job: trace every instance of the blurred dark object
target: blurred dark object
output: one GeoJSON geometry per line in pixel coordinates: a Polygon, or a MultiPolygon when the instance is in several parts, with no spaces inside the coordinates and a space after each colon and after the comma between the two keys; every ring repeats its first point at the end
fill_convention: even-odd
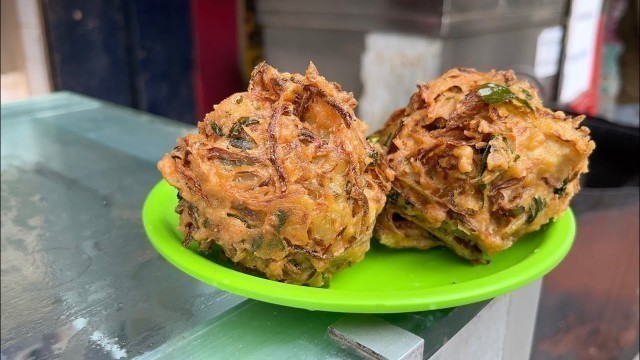
{"type": "Polygon", "coordinates": [[[185,1],[125,0],[127,19],[131,66],[131,73],[136,103],[135,107],[148,112],[189,123],[194,122],[193,59],[190,10],[189,3],[185,1]]]}
{"type": "MultiPolygon", "coordinates": [[[[639,187],[621,187],[604,189],[584,188],[573,198],[571,205],[577,217],[577,235],[571,251],[559,266],[545,276],[537,318],[532,356],[532,360],[603,359],[632,359],[638,352],[638,331],[639,307],[638,292],[639,270],[638,263],[639,247],[639,187]]],[[[637,167],[637,162],[630,161],[630,166],[637,167]]]]}
{"type": "Polygon", "coordinates": [[[189,123],[194,123],[193,58],[190,11],[190,3],[181,1],[124,0],[116,1],[44,0],[43,7],[54,85],[57,90],[69,90],[189,123]]]}
{"type": "Polygon", "coordinates": [[[241,64],[239,56],[239,36],[238,13],[239,7],[234,0],[215,1],[205,0],[191,0],[195,59],[195,76],[197,112],[197,121],[201,120],[207,112],[212,111],[212,107],[235,92],[241,91],[242,86],[241,75],[241,64]]]}
{"type": "Polygon", "coordinates": [[[87,2],[80,0],[44,0],[42,9],[48,38],[49,54],[54,87],[58,90],[69,90],[127,106],[136,106],[130,75],[130,56],[127,47],[127,28],[125,18],[125,4],[120,1],[98,2],[87,2]]]}
{"type": "Polygon", "coordinates": [[[639,102],[639,89],[640,85],[639,80],[639,65],[640,61],[639,52],[639,9],[638,0],[628,0],[626,9],[618,24],[617,34],[624,46],[622,54],[620,57],[620,69],[622,82],[618,99],[618,103],[622,104],[639,102]]]}
{"type": "Polygon", "coordinates": [[[242,46],[241,50],[243,63],[242,74],[243,87],[247,87],[253,68],[259,63],[264,60],[263,49],[262,31],[257,22],[256,15],[256,0],[244,0],[244,12],[243,16],[244,20],[243,25],[244,30],[241,34],[241,40],[242,46]]]}
{"type": "Polygon", "coordinates": [[[640,129],[617,124],[597,117],[587,117],[582,124],[591,130],[591,136],[596,145],[594,152],[590,157],[589,170],[582,185],[589,188],[611,188],[625,186],[639,186],[639,169],[640,129]]]}

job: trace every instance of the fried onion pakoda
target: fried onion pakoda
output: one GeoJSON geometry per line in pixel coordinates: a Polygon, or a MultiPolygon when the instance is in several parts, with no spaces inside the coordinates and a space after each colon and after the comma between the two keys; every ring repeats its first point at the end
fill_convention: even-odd
{"type": "Polygon", "coordinates": [[[495,254],[509,247],[522,235],[537,230],[551,219],[555,219],[567,209],[570,199],[580,189],[579,176],[587,171],[588,157],[595,147],[586,127],[579,127],[584,116],[572,117],[545,108],[538,97],[535,88],[523,80],[518,80],[512,71],[477,72],[471,69],[452,69],[438,79],[419,85],[406,108],[395,111],[382,129],[368,139],[380,145],[395,175],[385,208],[379,217],[374,233],[380,242],[390,247],[401,248],[405,247],[425,249],[436,246],[445,246],[460,256],[476,263],[487,263],[485,256],[495,254]]]}
{"type": "Polygon", "coordinates": [[[243,270],[260,274],[270,279],[289,283],[319,287],[328,285],[334,273],[362,260],[369,244],[376,218],[383,208],[393,175],[373,146],[365,140],[366,125],[353,114],[356,102],[351,93],[343,92],[339,85],[319,75],[314,65],[310,65],[305,75],[281,73],[263,62],[254,69],[248,91],[235,94],[224,100],[198,124],[198,133],[179,138],[177,146],[157,164],[165,179],[178,190],[179,203],[176,210],[180,215],[179,227],[185,237],[185,245],[195,241],[204,252],[218,244],[226,256],[243,270]]]}

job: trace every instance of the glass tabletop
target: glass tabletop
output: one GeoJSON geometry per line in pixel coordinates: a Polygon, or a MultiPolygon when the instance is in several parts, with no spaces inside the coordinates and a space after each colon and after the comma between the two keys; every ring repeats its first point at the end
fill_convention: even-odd
{"type": "MultiPolygon", "coordinates": [[[[246,299],[199,282],[176,269],[161,257],[148,242],[141,223],[141,208],[148,191],[161,177],[155,166],[158,159],[174,146],[177,137],[195,131],[195,127],[71,93],[61,92],[20,102],[3,104],[1,110],[1,274],[2,358],[71,358],[100,359],[177,357],[202,358],[277,358],[295,357],[341,359],[356,356],[329,339],[327,328],[346,315],[288,308],[246,299]]],[[[416,313],[382,315],[383,320],[425,338],[425,357],[430,356],[485,306],[486,302],[453,309],[416,313]]]]}

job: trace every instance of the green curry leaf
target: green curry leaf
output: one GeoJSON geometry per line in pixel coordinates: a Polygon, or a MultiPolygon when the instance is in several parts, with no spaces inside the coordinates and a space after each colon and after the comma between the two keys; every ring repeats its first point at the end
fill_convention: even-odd
{"type": "Polygon", "coordinates": [[[477,95],[481,97],[484,102],[488,104],[499,104],[513,99],[515,101],[526,107],[526,108],[534,112],[533,108],[527,100],[517,97],[509,88],[502,85],[497,84],[493,83],[487,83],[480,86],[476,91],[477,95]]]}
{"type": "Polygon", "coordinates": [[[492,83],[486,83],[479,87],[476,93],[481,97],[483,101],[489,104],[497,104],[502,103],[511,99],[515,98],[516,96],[510,89],[504,86],[498,84],[492,83]]]}

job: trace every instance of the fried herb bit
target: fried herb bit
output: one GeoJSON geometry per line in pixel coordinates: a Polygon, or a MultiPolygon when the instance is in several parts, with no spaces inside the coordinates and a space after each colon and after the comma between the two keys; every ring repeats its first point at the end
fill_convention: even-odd
{"type": "Polygon", "coordinates": [[[566,190],[568,183],[568,179],[564,179],[562,182],[561,186],[558,187],[553,190],[554,194],[559,196],[560,197],[564,196],[566,192],[566,190]]]}
{"type": "Polygon", "coordinates": [[[379,155],[377,151],[376,150],[372,150],[368,155],[372,160],[368,165],[369,166],[374,167],[378,165],[379,163],[379,155]]]}
{"type": "Polygon", "coordinates": [[[277,222],[275,226],[275,231],[279,232],[285,224],[288,219],[290,215],[285,210],[279,209],[274,214],[277,220],[277,222]]]}
{"type": "Polygon", "coordinates": [[[330,278],[324,273],[322,273],[322,285],[319,287],[324,288],[329,288],[330,282],[330,278]]]}
{"type": "Polygon", "coordinates": [[[243,97],[241,96],[239,97],[235,100],[236,105],[237,104],[238,104],[242,103],[243,99],[243,97]]]}
{"type": "Polygon", "coordinates": [[[390,146],[392,139],[393,141],[393,137],[391,134],[387,136],[383,144],[385,147],[389,147],[389,144],[390,146]]]}
{"type": "Polygon", "coordinates": [[[237,159],[237,160],[220,159],[220,162],[225,165],[230,166],[252,165],[256,163],[249,161],[237,159]]]}
{"type": "Polygon", "coordinates": [[[230,213],[225,214],[229,217],[234,218],[240,221],[244,224],[246,228],[251,229],[255,228],[255,226],[251,224],[245,219],[236,214],[230,213]]]}
{"type": "Polygon", "coordinates": [[[392,190],[387,196],[387,201],[395,203],[398,201],[400,195],[398,191],[392,190]]]}
{"type": "Polygon", "coordinates": [[[192,242],[196,241],[191,233],[188,233],[185,237],[185,238],[182,245],[184,246],[182,247],[188,247],[192,242]]]}
{"type": "Polygon", "coordinates": [[[522,90],[525,95],[525,99],[528,100],[532,100],[533,98],[532,94],[527,90],[526,89],[522,89],[522,90]]]}
{"type": "Polygon", "coordinates": [[[211,125],[211,127],[215,134],[219,136],[223,136],[224,134],[222,129],[216,122],[212,122],[211,125]]]}
{"type": "Polygon", "coordinates": [[[238,120],[232,127],[229,133],[229,137],[237,137],[242,135],[243,131],[243,127],[248,126],[255,125],[260,123],[259,120],[252,118],[246,117],[242,117],[238,119],[238,120]]]}
{"type": "Polygon", "coordinates": [[[521,98],[517,97],[514,100],[516,101],[527,108],[531,111],[534,111],[534,109],[530,104],[529,102],[521,98]]]}
{"type": "Polygon", "coordinates": [[[255,254],[260,248],[264,243],[264,241],[263,237],[259,236],[256,237],[250,240],[250,251],[255,254]]]}
{"type": "Polygon", "coordinates": [[[483,154],[478,168],[478,172],[477,179],[481,178],[486,169],[488,157],[491,151],[491,145],[489,144],[488,143],[483,152],[483,154]]]}
{"type": "Polygon", "coordinates": [[[208,149],[206,154],[208,158],[213,160],[217,160],[226,165],[234,166],[245,165],[252,165],[256,163],[257,159],[253,157],[242,154],[235,153],[219,148],[213,147],[208,149]]]}
{"type": "Polygon", "coordinates": [[[259,124],[260,122],[259,120],[247,117],[241,117],[232,127],[229,132],[228,138],[230,138],[229,145],[236,148],[243,150],[248,150],[253,148],[257,145],[255,141],[248,135],[244,129],[245,126],[249,126],[259,124]]]}
{"type": "Polygon", "coordinates": [[[413,203],[407,199],[405,198],[403,198],[403,205],[402,203],[403,208],[408,209],[415,207],[413,203]]]}
{"type": "Polygon", "coordinates": [[[524,206],[519,206],[511,210],[511,215],[514,217],[516,217],[522,214],[525,210],[524,206]]]}
{"type": "Polygon", "coordinates": [[[233,138],[229,140],[229,145],[236,148],[243,150],[248,150],[253,148],[255,144],[255,142],[254,141],[243,138],[233,138]]]}
{"type": "Polygon", "coordinates": [[[379,142],[380,138],[380,136],[375,136],[368,138],[368,141],[372,143],[376,143],[379,142]]]}
{"type": "Polygon", "coordinates": [[[504,86],[498,84],[492,83],[487,83],[480,86],[477,91],[477,95],[481,97],[484,102],[488,104],[499,104],[513,99],[514,100],[526,107],[533,112],[533,107],[529,103],[529,102],[516,96],[510,89],[504,86]]]}
{"type": "Polygon", "coordinates": [[[307,143],[312,143],[316,138],[314,134],[310,131],[304,128],[301,128],[299,131],[299,135],[300,141],[307,143]]]}
{"type": "Polygon", "coordinates": [[[533,222],[546,205],[546,201],[544,198],[536,196],[533,200],[531,205],[529,209],[529,215],[526,222],[528,224],[533,222]]]}

